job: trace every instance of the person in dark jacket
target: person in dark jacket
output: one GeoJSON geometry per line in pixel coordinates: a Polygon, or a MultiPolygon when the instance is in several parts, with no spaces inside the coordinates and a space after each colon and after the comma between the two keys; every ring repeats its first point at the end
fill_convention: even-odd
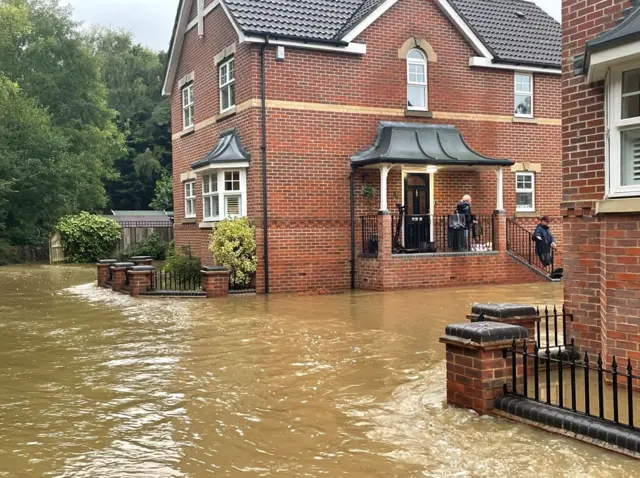
{"type": "Polygon", "coordinates": [[[554,237],[549,229],[550,219],[548,216],[543,216],[532,235],[532,240],[536,243],[535,248],[536,253],[545,267],[551,265],[552,261],[551,258],[551,250],[557,247],[554,237]]]}
{"type": "Polygon", "coordinates": [[[464,195],[461,201],[457,204],[456,209],[456,213],[465,217],[465,226],[464,239],[465,243],[463,249],[468,249],[470,244],[469,243],[469,232],[472,226],[475,221],[471,211],[471,207],[472,199],[470,195],[464,195]]]}

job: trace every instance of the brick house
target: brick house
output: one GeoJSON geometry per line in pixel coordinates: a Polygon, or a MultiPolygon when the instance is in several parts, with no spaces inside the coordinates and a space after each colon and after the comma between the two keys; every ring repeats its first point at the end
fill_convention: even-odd
{"type": "MultiPolygon", "coordinates": [[[[342,0],[261,1],[255,0],[180,0],[171,45],[163,94],[172,95],[173,163],[176,245],[190,245],[205,263],[214,262],[207,246],[213,225],[224,216],[248,216],[257,228],[258,256],[257,291],[338,291],[353,287],[382,290],[467,283],[533,282],[542,278],[514,258],[515,238],[507,245],[507,228],[530,230],[539,215],[546,214],[557,220],[554,232],[562,245],[560,205],[561,194],[560,25],[534,4],[523,0],[342,0]],[[471,194],[475,223],[452,215],[464,194],[471,194]]],[[[528,248],[531,241],[521,240],[520,248],[528,248]]]]}
{"type": "Polygon", "coordinates": [[[605,2],[594,0],[563,0],[563,203],[566,277],[565,288],[565,304],[575,317],[574,330],[578,346],[590,353],[602,351],[610,364],[613,356],[630,358],[636,371],[640,363],[640,239],[640,8],[637,1],[621,0],[605,2]]]}

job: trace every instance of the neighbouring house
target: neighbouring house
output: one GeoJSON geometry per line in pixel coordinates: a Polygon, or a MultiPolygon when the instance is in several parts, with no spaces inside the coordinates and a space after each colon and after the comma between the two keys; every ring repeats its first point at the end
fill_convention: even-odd
{"type": "MultiPolygon", "coordinates": [[[[546,272],[533,258],[529,232],[541,214],[555,219],[554,232],[561,245],[561,26],[532,2],[520,0],[337,0],[265,1],[253,0],[180,0],[167,65],[164,95],[172,95],[173,155],[176,245],[190,245],[206,264],[214,260],[207,248],[212,227],[224,217],[248,216],[256,226],[259,259],[257,291],[343,290],[352,287],[381,290],[480,283],[505,283],[544,280],[546,272]],[[471,194],[473,218],[453,215],[464,194],[471,194]]],[[[558,253],[555,267],[563,260],[558,253]]]]}
{"type": "Polygon", "coordinates": [[[629,358],[635,371],[640,364],[640,185],[640,1],[563,0],[563,173],[564,259],[566,267],[565,302],[568,310],[574,314],[574,334],[579,347],[593,354],[602,351],[607,362],[611,363],[613,356],[629,358]]]}

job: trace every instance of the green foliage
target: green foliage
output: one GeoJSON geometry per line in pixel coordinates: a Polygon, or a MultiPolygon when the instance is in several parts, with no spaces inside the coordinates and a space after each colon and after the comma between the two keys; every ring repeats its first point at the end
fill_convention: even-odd
{"type": "Polygon", "coordinates": [[[168,243],[162,239],[160,235],[156,233],[152,233],[144,240],[138,244],[135,250],[135,255],[150,256],[155,260],[166,260],[168,248],[168,243]]]}
{"type": "Polygon", "coordinates": [[[114,220],[85,212],[79,214],[65,217],[60,220],[57,227],[60,232],[63,245],[69,261],[74,262],[93,262],[108,257],[114,250],[121,236],[120,226],[114,220]]]}
{"type": "Polygon", "coordinates": [[[364,185],[362,188],[362,194],[364,198],[370,199],[374,197],[376,192],[375,188],[373,186],[369,185],[364,185]]]}
{"type": "Polygon", "coordinates": [[[171,176],[167,173],[164,173],[156,183],[154,197],[149,206],[154,210],[169,211],[173,211],[173,185],[171,176]]]}
{"type": "Polygon", "coordinates": [[[192,254],[191,248],[188,246],[184,246],[175,253],[168,257],[164,267],[164,270],[168,272],[175,272],[182,275],[195,275],[201,272],[201,261],[199,257],[192,254]]]}
{"type": "Polygon", "coordinates": [[[15,252],[11,247],[6,241],[0,241],[0,266],[18,263],[21,262],[20,259],[15,252]]]}
{"type": "Polygon", "coordinates": [[[249,284],[257,267],[255,228],[251,226],[247,218],[235,218],[221,221],[216,226],[212,234],[209,249],[213,253],[216,263],[227,267],[230,272],[230,284],[240,286],[249,284]]]}

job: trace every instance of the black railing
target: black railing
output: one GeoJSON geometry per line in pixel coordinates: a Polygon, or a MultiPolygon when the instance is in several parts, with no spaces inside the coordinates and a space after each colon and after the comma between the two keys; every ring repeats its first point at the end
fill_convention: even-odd
{"type": "Polygon", "coordinates": [[[495,250],[496,240],[495,235],[495,215],[474,215],[470,219],[460,215],[393,215],[392,220],[392,252],[396,254],[413,253],[471,252],[485,252],[495,250]]]}
{"type": "Polygon", "coordinates": [[[361,216],[362,242],[362,255],[376,256],[378,252],[378,216],[361,216]]]}
{"type": "Polygon", "coordinates": [[[511,391],[505,383],[505,393],[540,402],[561,409],[570,410],[579,414],[635,428],[634,417],[634,388],[640,386],[640,376],[634,374],[629,360],[624,368],[619,366],[614,355],[610,370],[604,366],[602,355],[598,355],[596,366],[592,366],[586,351],[582,363],[573,358],[565,359],[561,353],[553,357],[549,346],[541,350],[536,343],[530,353],[526,340],[520,345],[514,340],[512,348],[504,351],[505,359],[511,353],[512,382],[511,391]],[[523,374],[522,380],[518,383],[518,373],[520,365],[523,374]],[[627,405],[620,406],[620,397],[627,405]],[[534,376],[529,378],[530,366],[534,376]]]}
{"type": "Polygon", "coordinates": [[[536,325],[536,343],[538,348],[541,349],[548,347],[553,348],[565,347],[570,346],[571,342],[568,338],[568,332],[567,321],[573,322],[573,314],[567,313],[563,304],[560,310],[554,305],[552,309],[546,306],[542,315],[538,309],[538,314],[540,318],[536,325]]]}
{"type": "Polygon", "coordinates": [[[536,254],[535,243],[532,239],[532,233],[511,219],[507,219],[506,228],[506,239],[507,251],[533,267],[547,274],[551,274],[555,270],[554,265],[554,250],[551,249],[550,264],[544,264],[540,257],[536,254]]]}
{"type": "Polygon", "coordinates": [[[150,290],[159,291],[201,291],[202,275],[200,272],[194,273],[183,273],[163,271],[157,271],[153,274],[150,289],[150,290]]]}

